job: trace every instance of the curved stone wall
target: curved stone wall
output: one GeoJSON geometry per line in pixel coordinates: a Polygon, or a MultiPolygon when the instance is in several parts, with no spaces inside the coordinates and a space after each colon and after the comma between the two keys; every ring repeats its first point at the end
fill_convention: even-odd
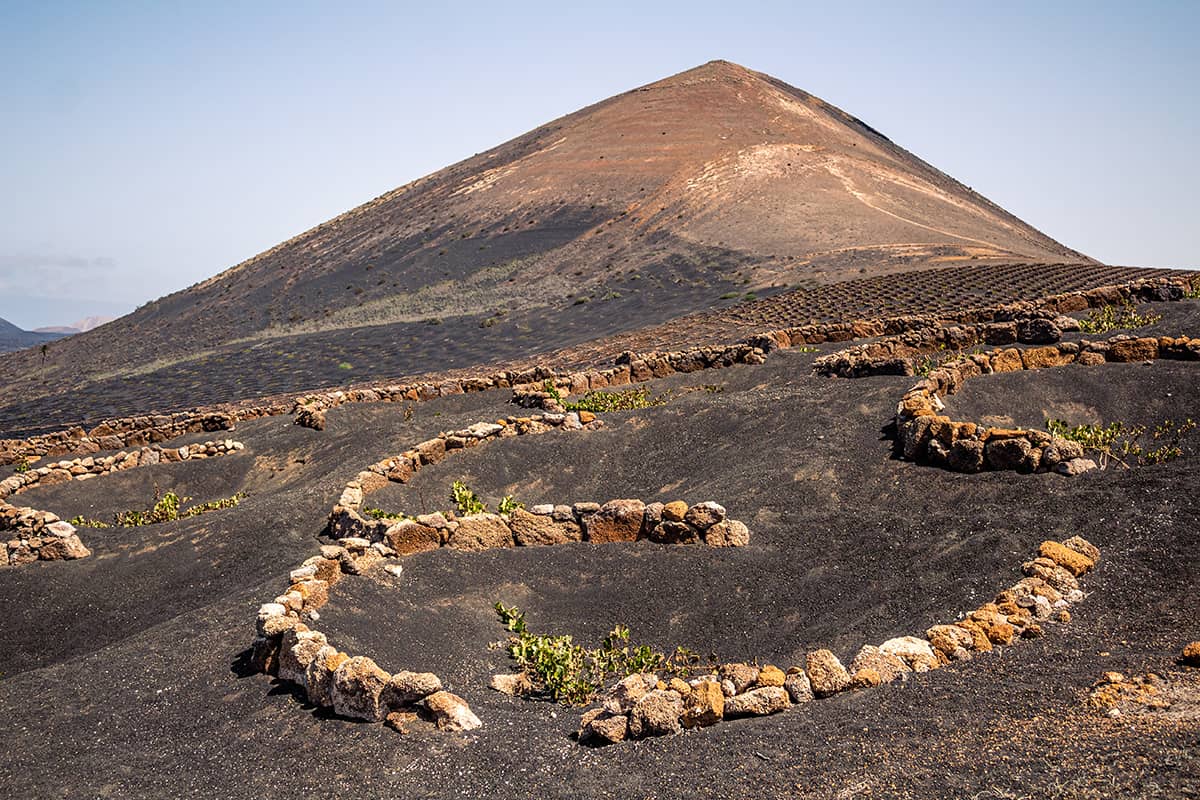
{"type": "Polygon", "coordinates": [[[90,552],[79,539],[75,527],[51,512],[9,504],[6,499],[33,487],[88,480],[116,472],[154,464],[214,458],[242,450],[245,446],[240,442],[228,439],[170,448],[150,446],[100,457],[88,457],[58,462],[12,475],[0,482],[0,532],[9,532],[13,535],[0,549],[0,567],[21,565],[40,560],[70,560],[89,556],[90,552]]]}
{"type": "MultiPolygon", "coordinates": [[[[913,355],[935,343],[925,333],[946,330],[949,324],[976,327],[998,323],[997,336],[1015,319],[1050,318],[1080,310],[1131,300],[1150,302],[1180,300],[1193,285],[1187,277],[1133,280],[1124,284],[1049,296],[1038,300],[967,309],[953,314],[924,314],[837,323],[810,324],[760,332],[739,343],[692,348],[678,351],[622,354],[614,368],[566,371],[542,365],[452,379],[369,385],[359,388],[311,393],[290,399],[279,397],[209,407],[178,414],[147,415],[109,420],[89,430],[79,427],[26,439],[0,440],[0,465],[70,453],[82,453],[169,440],[185,433],[203,430],[232,430],[236,421],[292,413],[297,424],[323,430],[326,411],[343,404],[358,402],[416,402],[449,395],[526,386],[539,387],[546,379],[574,394],[686,372],[745,363],[760,363],[774,349],[883,336],[894,337],[893,353],[913,355]]],[[[843,374],[835,368],[825,374],[843,374]]],[[[905,369],[899,360],[894,368],[905,369]]]]}
{"type": "Polygon", "coordinates": [[[629,739],[675,734],[687,728],[707,727],[732,718],[768,715],[845,692],[870,688],[975,657],[1043,634],[1045,624],[1069,622],[1069,607],[1083,599],[1078,578],[1095,567],[1100,551],[1079,536],[1061,542],[1043,541],[1036,558],[1023,565],[1024,578],[998,593],[993,600],[952,623],[931,626],[920,636],[900,636],[875,645],[863,645],[847,668],[833,652],[823,649],[807,653],[803,663],[784,670],[771,664],[726,663],[714,672],[686,680],[675,678],[666,681],[653,674],[632,675],[618,683],[581,717],[578,738],[583,743],[610,744],[629,739]]]}
{"type": "Polygon", "coordinates": [[[1026,349],[998,349],[965,355],[937,368],[905,393],[898,406],[895,419],[898,450],[903,458],[961,472],[973,473],[988,470],[1014,470],[1025,473],[1054,471],[1071,476],[1097,466],[1087,458],[1080,443],[1056,437],[1041,430],[992,428],[971,422],[959,422],[942,413],[946,408],[941,398],[956,393],[965,381],[985,374],[1059,367],[1074,364],[1093,366],[1111,363],[1143,362],[1161,358],[1193,362],[1200,361],[1200,338],[1178,337],[1137,337],[1122,334],[1100,342],[1086,341],[1026,349]]]}

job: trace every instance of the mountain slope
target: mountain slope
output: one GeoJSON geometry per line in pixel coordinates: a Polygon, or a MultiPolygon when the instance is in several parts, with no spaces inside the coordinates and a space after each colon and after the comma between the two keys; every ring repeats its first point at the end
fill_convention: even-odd
{"type": "MultiPolygon", "coordinates": [[[[786,83],[719,60],[595,104],[358,207],[202,283],[143,307],[127,317],[64,343],[50,369],[61,382],[144,370],[147,363],[171,363],[232,344],[379,325],[412,325],[466,317],[487,326],[522,314],[546,350],[565,343],[555,338],[573,322],[566,311],[589,300],[607,300],[594,335],[640,327],[706,308],[735,293],[762,292],[967,261],[1090,263],[899,147],[861,121],[786,83]]],[[[19,379],[30,363],[0,364],[19,379]]],[[[583,322],[570,336],[587,338],[589,322],[583,322]]],[[[421,335],[405,326],[404,337],[421,335]]]]}

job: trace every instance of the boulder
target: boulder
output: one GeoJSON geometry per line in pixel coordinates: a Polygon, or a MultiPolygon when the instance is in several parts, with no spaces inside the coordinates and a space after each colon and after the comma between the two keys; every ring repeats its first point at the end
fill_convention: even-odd
{"type": "Polygon", "coordinates": [[[683,522],[688,509],[687,503],[681,501],[673,501],[662,506],[662,521],[683,522]]]}
{"type": "Polygon", "coordinates": [[[718,503],[711,501],[707,501],[690,506],[683,520],[698,529],[704,531],[716,524],[726,520],[726,509],[718,503]]]}
{"type": "Polygon", "coordinates": [[[823,649],[808,653],[806,660],[806,672],[816,697],[825,697],[845,690],[850,687],[851,677],[836,655],[826,649],[823,649]]]}
{"type": "Polygon", "coordinates": [[[878,671],[870,668],[866,668],[854,672],[851,678],[851,689],[858,689],[870,688],[880,686],[884,681],[882,677],[878,671]]]}
{"type": "Polygon", "coordinates": [[[1179,660],[1182,665],[1192,667],[1200,667],[1200,641],[1193,641],[1184,647],[1179,660]]]}
{"type": "Polygon", "coordinates": [[[759,678],[760,671],[758,667],[743,663],[726,663],[719,668],[719,675],[722,679],[732,681],[735,694],[743,693],[756,684],[759,678]]]}
{"type": "Polygon", "coordinates": [[[301,684],[305,682],[308,665],[320,650],[328,644],[325,635],[317,631],[312,631],[298,624],[282,634],[279,659],[278,674],[279,678],[301,684]]]}
{"type": "Polygon", "coordinates": [[[782,686],[765,686],[750,690],[727,699],[725,703],[724,713],[727,718],[743,716],[764,716],[782,711],[790,706],[789,692],[782,686]]]}
{"type": "Polygon", "coordinates": [[[333,706],[332,688],[334,675],[336,671],[349,657],[346,653],[340,652],[334,647],[326,645],[318,650],[312,661],[307,665],[305,681],[309,701],[315,705],[325,707],[333,706]]]}
{"type": "Polygon", "coordinates": [[[1017,338],[1019,342],[1030,344],[1048,344],[1060,341],[1062,337],[1062,332],[1052,320],[1042,318],[1017,321],[1017,338]]]}
{"type": "Polygon", "coordinates": [[[749,543],[750,533],[747,528],[742,522],[735,520],[726,520],[712,526],[705,531],[705,544],[714,547],[738,547],[745,546],[749,543]]]}
{"type": "Polygon", "coordinates": [[[531,513],[518,507],[509,516],[509,524],[516,544],[520,546],[553,545],[581,541],[582,532],[579,526],[572,520],[568,522],[560,522],[553,519],[552,512],[544,515],[531,513]]]}
{"type": "Polygon", "coordinates": [[[701,533],[697,529],[685,522],[663,521],[647,532],[647,538],[654,542],[666,544],[693,544],[701,541],[701,533]]]}
{"type": "Polygon", "coordinates": [[[75,534],[65,537],[51,537],[44,540],[42,546],[38,552],[38,557],[42,560],[70,560],[88,557],[92,553],[75,534]]]}
{"type": "Polygon", "coordinates": [[[427,672],[420,673],[408,671],[401,671],[389,677],[380,702],[390,708],[402,708],[415,704],[426,697],[442,690],[443,686],[441,680],[436,674],[427,672]]]}
{"type": "Polygon", "coordinates": [[[450,731],[467,731],[476,729],[482,726],[482,722],[472,711],[467,703],[460,697],[452,693],[443,690],[426,697],[424,702],[439,729],[450,731]]]}
{"type": "Polygon", "coordinates": [[[814,695],[811,683],[806,673],[800,667],[794,667],[789,669],[785,677],[784,687],[793,703],[798,704],[814,700],[814,695]]]}
{"type": "Polygon", "coordinates": [[[853,660],[849,670],[853,675],[865,670],[870,670],[877,674],[883,683],[891,682],[905,673],[911,672],[911,667],[899,656],[872,645],[864,645],[853,660]]]}
{"type": "Polygon", "coordinates": [[[403,520],[391,526],[385,531],[384,536],[389,545],[401,556],[424,551],[438,549],[442,543],[441,531],[435,528],[421,524],[413,520],[403,520]]]}
{"type": "Polygon", "coordinates": [[[679,693],[672,690],[653,689],[639,698],[629,713],[629,734],[635,738],[663,735],[678,733],[682,730],[681,717],[683,713],[683,702],[679,693]]]}
{"type": "Polygon", "coordinates": [[[381,695],[392,677],[367,656],[356,656],[343,661],[335,670],[330,694],[334,711],[344,717],[375,722],[383,721],[388,709],[381,702],[381,695]]]}
{"type": "Polygon", "coordinates": [[[684,708],[681,721],[684,728],[706,727],[715,724],[723,719],[726,702],[724,694],[719,683],[709,680],[698,682],[684,697],[684,708]]]}
{"type": "Polygon", "coordinates": [[[481,551],[494,548],[513,547],[515,543],[512,532],[501,516],[494,514],[484,513],[458,518],[459,527],[450,535],[448,546],[455,549],[470,551],[481,551]]]}
{"type": "Polygon", "coordinates": [[[594,543],[625,542],[635,541],[641,532],[645,507],[643,501],[632,499],[619,499],[607,502],[597,511],[585,519],[586,539],[594,543]]]}
{"type": "Polygon", "coordinates": [[[517,697],[529,695],[533,691],[534,687],[526,672],[508,674],[496,674],[491,677],[489,687],[504,694],[517,697]]]}
{"type": "Polygon", "coordinates": [[[1123,363],[1152,360],[1158,358],[1159,352],[1159,344],[1156,338],[1147,337],[1111,342],[1106,360],[1123,363]]]}
{"type": "Polygon", "coordinates": [[[586,712],[581,719],[581,724],[578,736],[579,742],[590,742],[600,744],[608,744],[620,742],[627,738],[629,730],[629,718],[623,714],[611,714],[600,707],[586,712]]]}
{"type": "Polygon", "coordinates": [[[935,651],[942,653],[949,660],[965,660],[969,658],[969,650],[975,645],[975,638],[971,631],[957,625],[935,625],[926,631],[926,636],[935,651]]]}
{"type": "Polygon", "coordinates": [[[1040,463],[1040,450],[1034,448],[1028,439],[1022,436],[1009,438],[993,439],[987,442],[984,451],[986,464],[994,470],[1013,470],[1023,473],[1030,473],[1035,471],[1040,463]]]}
{"type": "Polygon", "coordinates": [[[1049,558],[1040,557],[1023,564],[1023,571],[1025,575],[1041,578],[1060,592],[1065,594],[1079,589],[1078,581],[1070,571],[1059,565],[1049,558]]]}
{"type": "Polygon", "coordinates": [[[607,706],[616,713],[627,713],[631,710],[638,700],[648,692],[648,682],[643,674],[635,674],[622,679],[609,693],[609,702],[607,706]]]}
{"type": "Polygon", "coordinates": [[[1068,547],[1061,543],[1053,541],[1044,541],[1039,548],[1039,555],[1050,560],[1069,571],[1075,577],[1081,576],[1092,569],[1095,565],[1095,561],[1084,554],[1068,547]]]}
{"type": "Polygon", "coordinates": [[[947,466],[953,471],[973,474],[982,471],[985,463],[984,448],[984,443],[977,439],[961,439],[956,441],[950,446],[946,459],[947,466]]]}
{"type": "Polygon", "coordinates": [[[1100,558],[1100,550],[1088,541],[1078,536],[1074,536],[1062,542],[1064,546],[1077,552],[1091,559],[1094,563],[1098,563],[1100,558]]]}
{"type": "Polygon", "coordinates": [[[1055,465],[1054,471],[1058,474],[1070,477],[1077,476],[1090,471],[1098,469],[1098,465],[1094,460],[1085,458],[1074,458],[1066,461],[1062,461],[1055,465]]]}
{"type": "Polygon", "coordinates": [[[765,665],[760,670],[755,684],[760,687],[780,687],[784,686],[786,677],[784,672],[777,667],[770,665],[765,665]]]}

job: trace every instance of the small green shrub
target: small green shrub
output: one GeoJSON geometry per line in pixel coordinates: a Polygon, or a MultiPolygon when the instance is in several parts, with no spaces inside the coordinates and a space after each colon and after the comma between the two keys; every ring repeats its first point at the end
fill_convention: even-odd
{"type": "Polygon", "coordinates": [[[1195,277],[1186,286],[1184,295],[1186,299],[1200,299],[1200,277],[1195,277]]]}
{"type": "Polygon", "coordinates": [[[31,468],[30,464],[27,459],[23,459],[15,464],[13,469],[15,474],[20,474],[28,472],[31,468]]]}
{"type": "Polygon", "coordinates": [[[1161,320],[1162,315],[1150,314],[1142,315],[1138,313],[1133,303],[1128,300],[1119,305],[1109,305],[1092,311],[1086,319],[1080,320],[1080,328],[1082,332],[1092,334],[1103,333],[1115,330],[1135,329],[1153,324],[1161,320]]]}
{"type": "Polygon", "coordinates": [[[721,300],[727,300],[737,298],[741,296],[741,292],[734,291],[732,292],[727,292],[723,294],[718,298],[721,300]]]}
{"type": "Polygon", "coordinates": [[[1180,423],[1173,420],[1167,420],[1157,426],[1151,434],[1151,441],[1158,446],[1144,445],[1140,441],[1147,433],[1146,426],[1128,426],[1119,421],[1103,425],[1087,424],[1072,426],[1062,420],[1048,419],[1046,425],[1047,431],[1054,436],[1077,442],[1090,454],[1095,456],[1102,468],[1114,461],[1128,468],[1133,464],[1150,465],[1167,463],[1183,456],[1182,441],[1196,428],[1196,423],[1189,418],[1180,423]]]}
{"type": "Polygon", "coordinates": [[[523,502],[516,501],[512,495],[506,495],[500,502],[498,506],[498,512],[503,515],[507,515],[519,508],[526,508],[523,502]]]}
{"type": "Polygon", "coordinates": [[[337,367],[342,370],[350,370],[353,368],[351,364],[347,362],[340,362],[337,367]]]}
{"type": "Polygon", "coordinates": [[[804,345],[804,346],[794,347],[791,349],[795,352],[802,353],[818,353],[818,348],[812,346],[804,345]]]}
{"type": "Polygon", "coordinates": [[[129,510],[116,513],[110,523],[78,516],[69,521],[73,525],[96,528],[119,527],[138,527],[194,517],[212,511],[237,507],[247,493],[241,492],[230,497],[197,505],[187,508],[182,507],[192,498],[180,495],[173,490],[162,493],[156,485],[154,503],[150,508],[129,510]]]}
{"type": "Polygon", "coordinates": [[[647,645],[630,645],[630,629],[618,623],[607,636],[600,647],[590,649],[575,643],[570,635],[552,636],[535,635],[527,629],[524,613],[516,607],[506,607],[498,601],[494,607],[501,621],[513,635],[509,638],[507,652],[517,665],[527,672],[534,684],[552,699],[565,705],[585,705],[611,680],[642,672],[656,671],[683,678],[702,668],[704,663],[698,653],[679,647],[669,655],[655,650],[647,645]]]}
{"type": "Polygon", "coordinates": [[[652,396],[647,388],[641,387],[620,391],[593,390],[586,393],[578,401],[565,403],[565,408],[569,411],[586,411],[597,413],[641,409],[665,405],[669,399],[667,395],[652,396]]]}
{"type": "Polygon", "coordinates": [[[363,508],[363,514],[373,519],[380,520],[399,520],[407,518],[403,513],[386,511],[380,508],[367,506],[363,508]]]}
{"type": "Polygon", "coordinates": [[[451,488],[451,498],[456,505],[460,514],[465,516],[484,513],[486,509],[485,505],[467,485],[463,480],[455,480],[451,488]]]}

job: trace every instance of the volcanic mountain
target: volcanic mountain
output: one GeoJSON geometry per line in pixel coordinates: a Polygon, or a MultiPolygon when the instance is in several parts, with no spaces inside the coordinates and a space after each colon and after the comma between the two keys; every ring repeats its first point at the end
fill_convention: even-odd
{"type": "MultiPolygon", "coordinates": [[[[394,190],[181,292],[162,298],[99,330],[73,337],[53,350],[45,368],[31,352],[0,361],[0,404],[88,386],[111,397],[115,381],[168,369],[172,378],[191,373],[187,400],[227,400],[259,390],[294,391],[367,377],[409,374],[552,350],[769,294],[926,268],[1051,262],[1095,265],[904,150],[865,123],[797,88],[729,62],[716,61],[581,109],[483,153],[394,190]],[[218,383],[223,396],[205,396],[218,383]]],[[[84,416],[100,410],[72,395],[61,404],[84,416]]],[[[185,399],[144,393],[140,398],[162,408],[185,399]]],[[[0,430],[14,420],[0,407],[0,430]]]]}

